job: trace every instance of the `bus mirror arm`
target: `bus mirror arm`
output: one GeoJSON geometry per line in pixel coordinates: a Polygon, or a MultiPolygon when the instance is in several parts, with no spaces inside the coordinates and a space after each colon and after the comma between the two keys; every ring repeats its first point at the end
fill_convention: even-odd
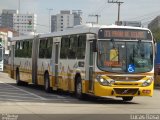
{"type": "Polygon", "coordinates": [[[95,39],[94,38],[92,46],[93,52],[97,52],[97,40],[95,39]]]}

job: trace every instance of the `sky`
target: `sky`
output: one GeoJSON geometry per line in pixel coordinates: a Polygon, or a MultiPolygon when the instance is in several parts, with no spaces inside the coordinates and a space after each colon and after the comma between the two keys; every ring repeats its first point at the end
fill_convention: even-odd
{"type": "MultiPolygon", "coordinates": [[[[108,3],[108,0],[1,0],[0,7],[0,12],[4,9],[19,9],[18,5],[19,1],[20,1],[20,13],[33,13],[37,14],[37,23],[40,25],[37,25],[37,32],[48,32],[49,20],[49,10],[47,9],[52,9],[54,10],[50,11],[51,16],[53,14],[57,14],[62,10],[82,10],[83,14],[82,17],[84,25],[87,22],[96,22],[96,18],[87,16],[90,15],[94,14],[98,14],[100,15],[99,20],[99,24],[106,24],[104,25],[114,24],[117,19],[118,10],[118,6],[119,5],[115,4],[108,3]]],[[[124,2],[121,6],[120,19],[121,20],[141,21],[144,25],[145,26],[153,19],[157,16],[160,15],[160,0],[118,0],[124,2]]]]}

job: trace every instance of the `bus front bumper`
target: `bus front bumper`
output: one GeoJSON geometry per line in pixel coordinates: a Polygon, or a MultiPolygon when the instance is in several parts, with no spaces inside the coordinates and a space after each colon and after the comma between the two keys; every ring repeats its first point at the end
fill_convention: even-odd
{"type": "Polygon", "coordinates": [[[153,84],[155,83],[153,83],[149,86],[144,87],[130,86],[105,86],[100,85],[98,82],[95,82],[94,87],[94,94],[97,96],[113,96],[117,97],[130,96],[152,96],[153,94],[153,84]]]}

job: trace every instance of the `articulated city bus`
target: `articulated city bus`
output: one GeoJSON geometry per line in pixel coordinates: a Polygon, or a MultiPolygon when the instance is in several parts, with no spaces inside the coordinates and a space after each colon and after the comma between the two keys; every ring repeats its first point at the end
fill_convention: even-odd
{"type": "Polygon", "coordinates": [[[82,25],[62,31],[48,34],[42,34],[34,36],[30,36],[18,37],[12,39],[11,68],[12,77],[16,79],[18,85],[22,85],[27,83],[39,85],[43,85],[46,92],[50,92],[52,90],[61,90],[70,92],[76,94],[77,98],[83,98],[85,94],[104,97],[109,96],[121,97],[125,101],[130,101],[136,96],[153,96],[154,74],[154,68],[155,48],[153,38],[151,31],[146,28],[137,27],[121,26],[112,25],[110,26],[88,25],[82,25]]]}

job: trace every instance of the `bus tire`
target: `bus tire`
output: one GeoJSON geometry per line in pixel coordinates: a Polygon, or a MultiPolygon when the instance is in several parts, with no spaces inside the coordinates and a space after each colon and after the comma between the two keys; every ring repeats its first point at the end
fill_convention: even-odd
{"type": "Polygon", "coordinates": [[[130,101],[134,98],[132,96],[130,97],[122,97],[123,101],[130,101]]]}
{"type": "Polygon", "coordinates": [[[84,98],[84,94],[82,92],[82,84],[81,77],[77,77],[76,81],[75,92],[77,98],[79,99],[83,99],[84,98]]]}
{"type": "Polygon", "coordinates": [[[44,78],[44,86],[45,92],[50,93],[51,91],[50,83],[49,74],[47,73],[45,73],[44,78]]]}

